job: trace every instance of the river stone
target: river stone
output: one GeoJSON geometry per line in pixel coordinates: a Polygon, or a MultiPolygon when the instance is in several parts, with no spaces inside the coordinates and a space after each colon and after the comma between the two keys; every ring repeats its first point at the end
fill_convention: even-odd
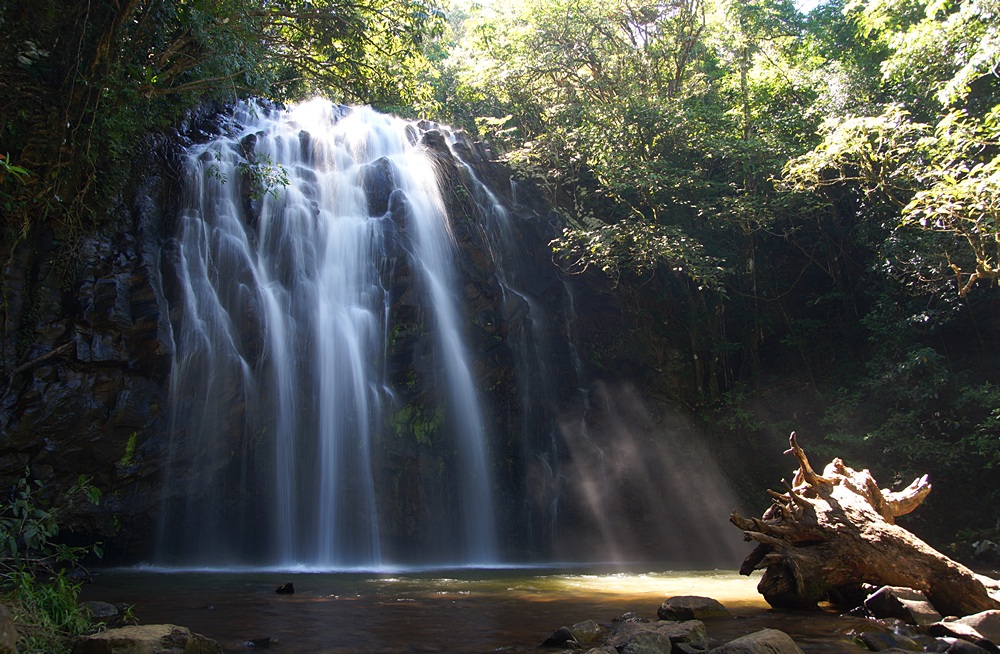
{"type": "Polygon", "coordinates": [[[78,639],[73,648],[73,654],[224,654],[219,642],[191,632],[188,628],[169,624],[129,626],[110,630],[78,639]]]}
{"type": "Polygon", "coordinates": [[[1000,610],[989,610],[943,623],[947,626],[959,624],[971,628],[982,638],[1000,646],[1000,610]]]}
{"type": "Polygon", "coordinates": [[[674,645],[686,643],[698,649],[707,649],[708,642],[706,629],[704,623],[695,620],[681,622],[667,621],[660,621],[649,623],[626,622],[616,624],[613,633],[606,642],[620,651],[639,633],[653,633],[665,637],[674,645]]]}
{"type": "Polygon", "coordinates": [[[17,654],[17,649],[16,644],[18,639],[18,635],[13,622],[12,616],[7,608],[4,604],[0,603],[0,654],[17,654]]]}
{"type": "Polygon", "coordinates": [[[573,638],[579,645],[584,646],[594,645],[602,640],[606,634],[605,630],[593,620],[588,620],[583,622],[575,624],[569,628],[573,638]]]}
{"type": "Polygon", "coordinates": [[[640,631],[631,638],[620,651],[623,654],[670,654],[672,648],[672,644],[668,636],[654,631],[640,631]]]}
{"type": "MultiPolygon", "coordinates": [[[[943,638],[937,640],[937,646],[933,648],[929,648],[925,651],[939,652],[946,654],[991,654],[998,651],[994,645],[992,650],[985,647],[981,647],[969,641],[957,638],[943,638]]],[[[982,641],[984,645],[990,645],[989,641],[982,641]]]]}
{"type": "Polygon", "coordinates": [[[673,644],[677,645],[685,643],[699,649],[707,649],[708,645],[708,639],[705,624],[698,620],[689,620],[680,622],[666,621],[661,621],[653,624],[659,633],[667,635],[673,644]]]}
{"type": "Polygon", "coordinates": [[[710,651],[710,654],[805,654],[788,635],[781,631],[773,629],[765,629],[734,640],[710,651]]]}
{"type": "Polygon", "coordinates": [[[563,626],[558,629],[544,641],[539,646],[546,647],[568,647],[577,645],[572,632],[568,627],[563,626]]]}
{"type": "Polygon", "coordinates": [[[865,608],[875,617],[880,619],[894,617],[904,620],[908,623],[924,626],[932,624],[941,620],[941,616],[921,591],[904,587],[892,586],[883,586],[864,601],[865,608]]]}
{"type": "Polygon", "coordinates": [[[959,639],[946,651],[946,654],[994,654],[1000,650],[996,646],[988,647],[993,644],[988,641],[982,641],[978,644],[959,639]]]}
{"type": "Polygon", "coordinates": [[[112,622],[116,620],[121,616],[119,610],[115,605],[101,601],[88,601],[79,603],[79,608],[87,614],[93,622],[112,622]]]}
{"type": "Polygon", "coordinates": [[[923,651],[923,647],[911,638],[889,631],[866,631],[858,635],[858,639],[870,650],[879,652],[894,649],[900,649],[908,651],[923,651]]]}
{"type": "Polygon", "coordinates": [[[719,602],[713,598],[694,596],[675,596],[666,599],[659,608],[657,614],[661,620],[683,621],[688,620],[700,620],[732,617],[729,611],[719,602]]]}
{"type": "Polygon", "coordinates": [[[957,619],[934,623],[927,628],[927,633],[932,636],[939,637],[955,637],[973,643],[982,648],[992,652],[1000,652],[1000,632],[1000,611],[992,610],[957,619]]]}

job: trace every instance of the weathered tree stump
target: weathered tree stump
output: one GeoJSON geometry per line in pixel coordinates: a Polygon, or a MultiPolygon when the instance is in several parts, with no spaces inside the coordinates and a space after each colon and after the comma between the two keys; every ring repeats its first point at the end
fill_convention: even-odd
{"type": "Polygon", "coordinates": [[[1000,607],[1000,600],[991,596],[977,574],[932,548],[907,530],[894,524],[894,518],[912,512],[932,489],[925,475],[900,492],[881,491],[868,470],[855,471],[836,458],[819,475],[813,470],[792,431],[788,453],[794,454],[800,464],[792,483],[783,494],[768,490],[774,502],[761,518],[746,519],[733,512],[729,520],[744,532],[745,540],[759,543],[741,566],[740,573],[748,576],[753,570],[766,570],[757,587],[768,603],[777,608],[815,608],[820,601],[838,602],[838,598],[855,596],[861,584],[902,586],[922,591],[938,611],[945,615],[966,615],[1000,607]]]}

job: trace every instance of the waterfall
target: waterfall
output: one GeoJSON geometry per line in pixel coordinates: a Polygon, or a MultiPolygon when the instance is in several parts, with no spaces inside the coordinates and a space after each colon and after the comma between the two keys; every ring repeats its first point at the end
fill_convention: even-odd
{"type": "Polygon", "coordinates": [[[185,483],[167,483],[167,509],[160,532],[160,559],[209,564],[256,563],[328,567],[377,566],[385,564],[384,539],[385,518],[377,489],[386,439],[396,438],[392,427],[414,427],[422,440],[453,435],[454,460],[442,460],[454,486],[429,500],[450,562],[491,564],[498,556],[489,437],[468,354],[454,266],[455,248],[433,156],[420,142],[421,130],[408,122],[363,108],[348,109],[317,100],[283,111],[246,105],[234,116],[227,134],[187,150],[185,192],[178,219],[176,277],[183,308],[176,320],[170,474],[185,483]],[[400,406],[387,363],[387,344],[399,336],[400,325],[392,322],[393,279],[402,269],[412,270],[412,286],[404,292],[421,295],[412,318],[418,330],[434,330],[426,355],[441,365],[419,373],[435,379],[424,384],[426,403],[400,406]]]}

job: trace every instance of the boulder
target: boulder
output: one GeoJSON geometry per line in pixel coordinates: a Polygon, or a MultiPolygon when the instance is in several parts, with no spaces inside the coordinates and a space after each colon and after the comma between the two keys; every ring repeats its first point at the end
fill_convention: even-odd
{"type": "Polygon", "coordinates": [[[389,199],[394,190],[395,182],[395,176],[392,163],[384,156],[371,163],[363,165],[360,170],[360,180],[366,197],[369,215],[374,216],[382,216],[389,210],[389,199]]]}
{"type": "Polygon", "coordinates": [[[995,644],[1000,645],[1000,610],[989,610],[947,622],[948,625],[960,624],[969,627],[979,634],[981,638],[991,641],[995,644]]]}
{"type": "Polygon", "coordinates": [[[554,632],[545,640],[539,645],[542,647],[579,647],[569,627],[562,626],[554,632]]]}
{"type": "Polygon", "coordinates": [[[708,637],[704,623],[698,620],[689,620],[680,622],[668,621],[660,621],[652,624],[658,633],[666,635],[674,645],[686,644],[698,649],[708,649],[708,637]]]}
{"type": "Polygon", "coordinates": [[[591,646],[599,644],[604,638],[606,634],[606,630],[593,620],[588,620],[574,625],[568,629],[572,635],[574,640],[581,646],[591,646]]]}
{"type": "Polygon", "coordinates": [[[864,631],[856,637],[870,650],[879,652],[891,650],[918,651],[923,651],[924,647],[909,637],[889,631],[864,631]]]}
{"type": "Polygon", "coordinates": [[[167,624],[128,626],[110,630],[78,639],[73,648],[73,654],[223,654],[222,648],[218,642],[190,631],[185,627],[167,624]]]}
{"type": "Polygon", "coordinates": [[[12,616],[6,606],[0,603],[0,654],[17,654],[17,645],[18,635],[14,625],[12,616]]]}
{"type": "Polygon", "coordinates": [[[991,651],[987,649],[965,640],[954,638],[940,638],[934,646],[925,651],[938,652],[945,654],[991,654],[991,651]]]}
{"type": "MultiPolygon", "coordinates": [[[[697,649],[707,649],[708,638],[704,623],[694,620],[681,622],[661,621],[649,623],[627,622],[616,623],[612,634],[608,639],[607,643],[621,652],[639,633],[653,633],[670,641],[672,645],[688,644],[697,649]]],[[[644,638],[644,642],[652,642],[644,638]]]]}
{"type": "Polygon", "coordinates": [[[912,624],[924,626],[932,624],[941,620],[941,616],[921,591],[903,587],[893,586],[883,586],[865,600],[864,604],[866,609],[875,617],[880,619],[889,618],[898,618],[912,624]]]}
{"type": "Polygon", "coordinates": [[[1000,611],[990,610],[957,619],[938,622],[930,625],[927,630],[928,634],[938,637],[952,637],[971,642],[988,651],[1000,651],[1000,611]]]}
{"type": "Polygon", "coordinates": [[[781,631],[773,629],[765,629],[739,638],[711,650],[709,654],[805,654],[788,635],[781,631]]]}
{"type": "Polygon", "coordinates": [[[695,596],[674,596],[666,599],[659,608],[657,614],[661,620],[683,621],[688,620],[700,620],[724,618],[731,618],[732,616],[726,607],[716,600],[711,598],[695,596]]]}
{"type": "Polygon", "coordinates": [[[87,601],[79,603],[79,608],[88,615],[92,622],[108,623],[112,624],[117,623],[122,614],[115,605],[101,601],[87,601]]]}
{"type": "Polygon", "coordinates": [[[620,650],[621,654],[670,654],[672,650],[672,644],[668,636],[654,631],[640,631],[633,636],[620,650]]]}
{"type": "Polygon", "coordinates": [[[984,564],[995,564],[1000,563],[1000,547],[996,543],[989,540],[983,540],[972,543],[972,554],[973,558],[977,563],[984,564]]]}

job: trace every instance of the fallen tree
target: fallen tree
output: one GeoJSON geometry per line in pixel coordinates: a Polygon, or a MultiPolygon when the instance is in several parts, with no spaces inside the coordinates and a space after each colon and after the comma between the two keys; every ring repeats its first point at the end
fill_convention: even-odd
{"type": "Polygon", "coordinates": [[[922,591],[942,615],[967,615],[990,609],[1000,609],[1000,600],[990,595],[981,578],[965,566],[955,562],[893,522],[896,517],[912,512],[932,490],[925,474],[899,493],[881,490],[868,470],[854,471],[838,458],[826,466],[822,475],[815,473],[792,431],[788,453],[794,454],[800,465],[792,482],[782,494],[769,489],[773,502],[761,518],[744,519],[734,511],[729,520],[744,532],[745,540],[759,543],[741,566],[740,573],[748,576],[755,570],[765,570],[757,589],[771,606],[778,608],[814,608],[820,602],[847,603],[855,600],[862,584],[902,586],[922,591]]]}

